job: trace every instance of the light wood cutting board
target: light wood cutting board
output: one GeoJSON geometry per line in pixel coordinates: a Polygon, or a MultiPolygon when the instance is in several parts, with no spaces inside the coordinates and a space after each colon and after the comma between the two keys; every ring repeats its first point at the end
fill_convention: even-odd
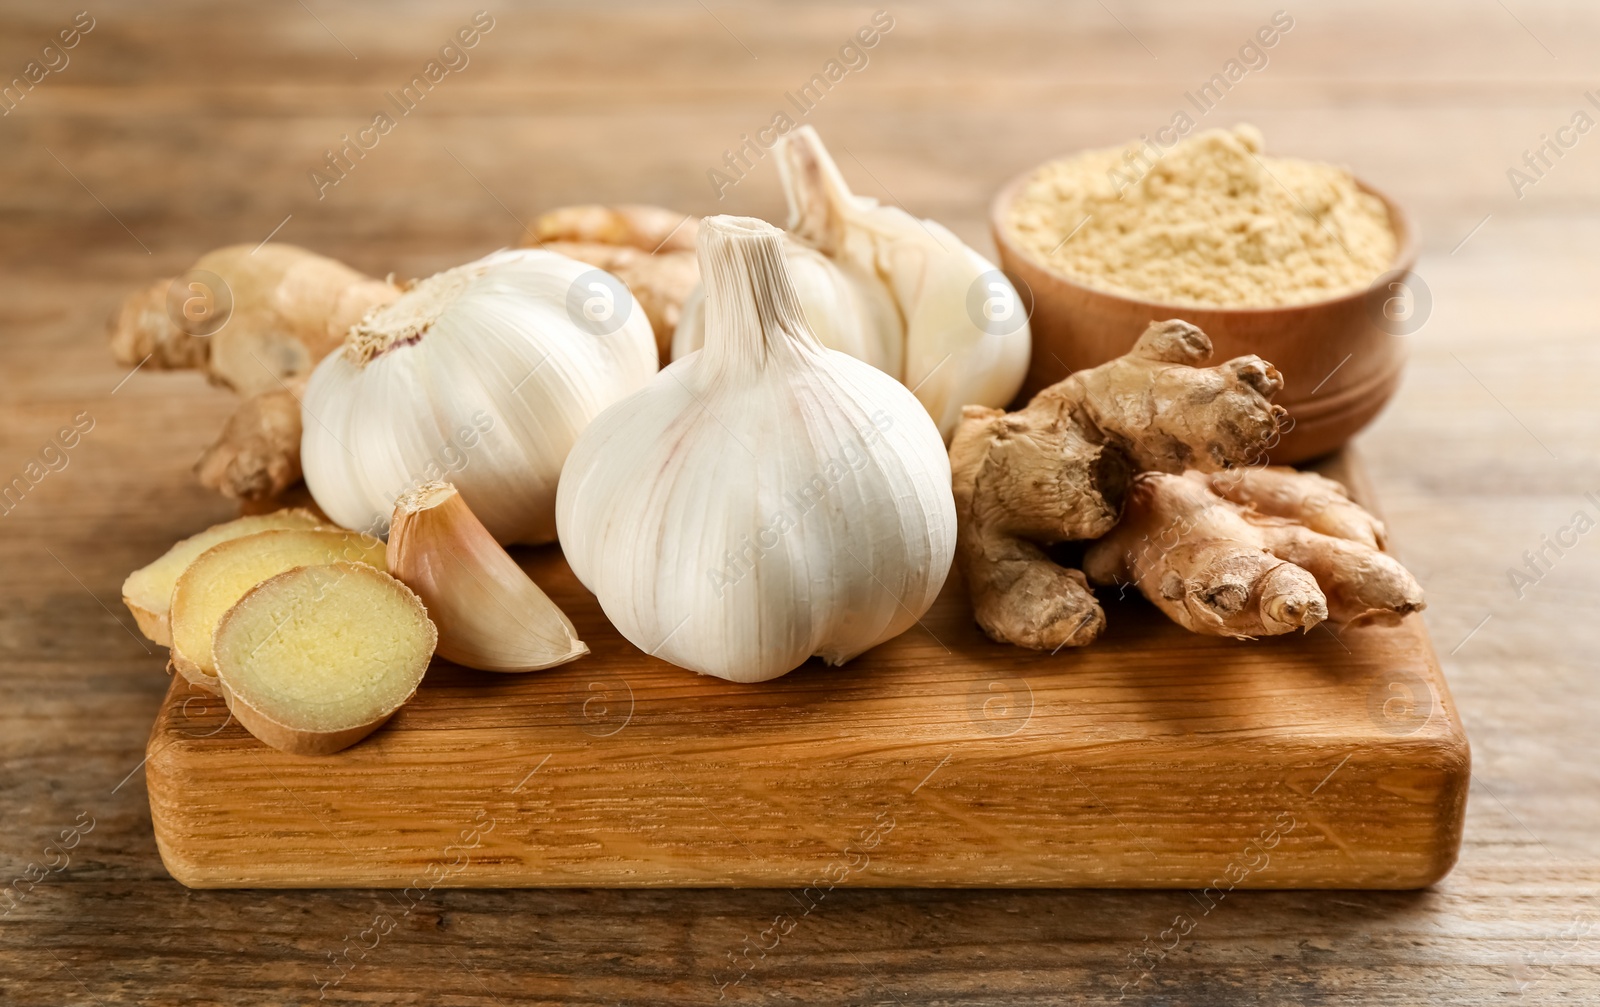
{"type": "MultiPolygon", "coordinates": [[[[175,680],[150,736],[146,772],[157,844],[171,875],[191,887],[394,887],[418,894],[439,886],[765,886],[794,888],[813,903],[836,886],[1189,887],[1218,900],[1231,888],[1424,887],[1448,872],[1459,848],[1469,774],[1468,744],[1422,621],[1252,642],[1208,640],[1178,629],[1140,599],[1107,597],[1108,636],[1092,646],[1048,655],[992,643],[974,625],[959,584],[952,582],[918,627],[840,669],[813,662],[775,682],[745,686],[696,675],[648,657],[620,638],[553,547],[521,555],[527,569],[573,620],[593,654],[553,671],[503,677],[436,662],[415,699],[369,740],[331,757],[295,757],[266,748],[231,720],[221,702],[175,680]]],[[[1337,459],[1324,469],[1362,494],[1365,481],[1352,461],[1337,459]]]]}

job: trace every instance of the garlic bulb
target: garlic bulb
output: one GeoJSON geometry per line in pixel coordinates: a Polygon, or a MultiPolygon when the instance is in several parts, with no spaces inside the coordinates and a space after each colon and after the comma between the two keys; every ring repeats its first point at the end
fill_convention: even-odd
{"type": "Polygon", "coordinates": [[[485,671],[512,672],[539,670],[574,660],[589,652],[570,621],[484,528],[451,483],[434,481],[398,498],[385,554],[390,573],[418,594],[438,632],[437,654],[457,664],[485,671]]]}
{"type": "Polygon", "coordinates": [[[706,348],[672,364],[643,389],[602,413],[578,439],[563,473],[557,499],[557,523],[566,559],[620,632],[643,651],[698,672],[747,683],[779,677],[815,655],[837,665],[908,629],[933,604],[951,566],[956,530],[949,464],[939,432],[908,389],[870,365],[822,346],[804,321],[786,266],[781,231],[756,219],[722,216],[703,220],[698,250],[706,291],[706,348]]]}
{"type": "MultiPolygon", "coordinates": [[[[784,248],[788,270],[807,324],[825,347],[846,353],[898,379],[902,374],[904,355],[904,325],[887,286],[876,275],[864,273],[849,264],[837,262],[786,234],[784,248]]],[[[702,284],[687,299],[672,345],[672,359],[678,359],[704,345],[704,288],[702,284]]]]}
{"type": "MultiPolygon", "coordinates": [[[[813,326],[825,345],[858,355],[900,379],[920,400],[948,440],[968,403],[1002,408],[1016,396],[1025,377],[1031,346],[1027,307],[1003,273],[940,224],[852,193],[812,127],[806,125],[781,137],[776,144],[777,159],[790,210],[788,227],[800,246],[814,249],[860,284],[876,279],[899,313],[902,346],[899,366],[886,366],[821,327],[813,326]]],[[[826,286],[795,283],[807,320],[839,310],[841,298],[829,296],[826,286]]],[[[685,321],[673,343],[674,360],[699,347],[701,338],[685,321]]],[[[847,332],[857,328],[888,338],[873,318],[863,318],[853,326],[836,323],[836,328],[847,332]]]]}
{"type": "Polygon", "coordinates": [[[321,509],[342,526],[383,534],[398,495],[427,481],[449,478],[498,543],[553,541],[556,483],[566,456],[581,430],[605,407],[643,386],[658,369],[654,338],[645,312],[619,280],[584,263],[542,250],[503,251],[424,280],[353,327],[343,349],[326,357],[313,372],[303,402],[302,466],[309,489],[321,509]]]}

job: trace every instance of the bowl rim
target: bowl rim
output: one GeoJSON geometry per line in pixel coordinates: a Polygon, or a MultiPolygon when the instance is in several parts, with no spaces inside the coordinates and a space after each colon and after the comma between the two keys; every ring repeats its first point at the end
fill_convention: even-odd
{"type": "Polygon", "coordinates": [[[1047,159],[1011,178],[995,195],[990,206],[990,225],[994,240],[1003,258],[1007,255],[1015,256],[1059,283],[1094,296],[1164,311],[1248,315],[1305,311],[1366,299],[1379,289],[1379,284],[1396,273],[1407,274],[1414,272],[1420,246],[1418,232],[1413,216],[1387,193],[1351,172],[1351,177],[1360,190],[1376,197],[1384,204],[1397,239],[1395,254],[1388,267],[1363,287],[1327,298],[1290,304],[1234,306],[1224,305],[1184,304],[1152,300],[1095,287],[1059,271],[1010,238],[1005,225],[1005,215],[1020,189],[1044,167],[1098,148],[1085,148],[1077,152],[1047,159]]]}

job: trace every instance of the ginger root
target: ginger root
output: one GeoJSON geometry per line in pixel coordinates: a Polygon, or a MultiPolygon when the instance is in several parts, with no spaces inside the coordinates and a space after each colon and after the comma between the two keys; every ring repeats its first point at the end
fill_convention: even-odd
{"type": "Polygon", "coordinates": [[[640,302],[652,326],[662,364],[669,362],[672,338],[681,319],[684,303],[700,282],[695,246],[699,220],[695,217],[658,207],[639,205],[606,206],[586,205],[561,208],[540,216],[523,236],[523,246],[536,245],[615,274],[640,302]]]}
{"type": "Polygon", "coordinates": [[[319,360],[341,344],[348,329],[370,309],[393,300],[401,292],[393,283],[368,277],[336,261],[290,244],[224,246],[201,257],[183,277],[162,279],[129,296],[109,322],[109,338],[116,360],[128,367],[144,361],[159,369],[204,368],[210,380],[248,396],[278,388],[282,379],[307,374],[319,360]]]}
{"type": "Polygon", "coordinates": [[[128,296],[108,324],[114,358],[128,367],[145,363],[158,369],[200,369],[212,383],[228,387],[246,397],[195,467],[200,483],[251,505],[273,500],[300,479],[301,418],[298,397],[313,366],[344,341],[348,329],[371,309],[392,301],[402,290],[391,281],[371,278],[338,262],[292,245],[270,243],[224,247],[203,255],[181,279],[162,279],[128,296]]]}
{"type": "Polygon", "coordinates": [[[210,343],[205,335],[192,335],[173,321],[168,306],[169,292],[177,279],[165,278],[127,296],[108,322],[108,332],[114,357],[118,363],[132,367],[144,361],[154,370],[204,369],[209,357],[210,343]]]}
{"type": "Polygon", "coordinates": [[[305,378],[290,378],[284,386],[247,398],[227,420],[217,441],[207,448],[195,466],[200,483],[234,499],[253,501],[273,500],[301,478],[300,452],[302,425],[300,398],[305,388],[305,378]]]}
{"type": "Polygon", "coordinates": [[[1190,323],[1173,320],[1152,323],[1125,356],[1073,375],[1040,392],[1018,413],[967,405],[950,450],[958,523],[957,561],[981,628],[994,640],[1045,651],[1091,643],[1104,629],[1104,614],[1081,572],[1056,565],[1042,547],[1058,542],[1098,538],[1116,526],[1130,482],[1138,471],[1180,472],[1187,468],[1214,470],[1255,460],[1273,444],[1284,410],[1269,401],[1283,386],[1279,373],[1255,355],[1240,357],[1212,368],[1197,367],[1213,353],[1209,337],[1190,323]]]}
{"type": "Polygon", "coordinates": [[[690,215],[660,207],[638,204],[611,206],[590,204],[559,208],[538,217],[524,237],[523,245],[535,245],[553,242],[567,242],[631,247],[648,252],[665,251],[695,251],[699,220],[690,215]]]}
{"type": "Polygon", "coordinates": [[[1088,548],[1083,565],[1089,581],[1101,585],[1130,583],[1174,621],[1195,633],[1244,639],[1308,629],[1329,618],[1336,623],[1391,622],[1424,607],[1421,588],[1399,562],[1380,551],[1382,525],[1347,498],[1341,486],[1320,476],[1283,469],[1264,469],[1251,474],[1186,472],[1183,476],[1150,471],[1137,477],[1126,497],[1124,515],[1116,529],[1088,548]],[[1259,496],[1275,509],[1272,515],[1216,491],[1220,481],[1242,497],[1259,496]],[[1336,531],[1325,533],[1307,526],[1312,520],[1336,531]],[[1334,498],[1336,506],[1321,505],[1322,498],[1334,498]],[[1339,520],[1324,520],[1332,511],[1339,520]]]}
{"type": "Polygon", "coordinates": [[[1384,550],[1386,543],[1386,530],[1382,522],[1350,499],[1344,486],[1332,479],[1282,466],[1233,469],[1212,474],[1209,481],[1212,491],[1233,503],[1252,507],[1260,514],[1291,519],[1317,532],[1362,543],[1373,549],[1384,550]]]}

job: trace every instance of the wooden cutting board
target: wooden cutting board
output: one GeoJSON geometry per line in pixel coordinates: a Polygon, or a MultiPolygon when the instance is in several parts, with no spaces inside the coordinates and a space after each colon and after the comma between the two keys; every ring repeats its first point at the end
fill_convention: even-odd
{"type": "MultiPolygon", "coordinates": [[[[1467,741],[1420,616],[1392,628],[1316,629],[1308,635],[1238,643],[1189,635],[1141,600],[1107,598],[1108,635],[1092,646],[1048,655],[992,643],[974,625],[959,584],[951,583],[918,627],[840,669],[813,662],[777,681],[746,686],[698,676],[648,657],[619,637],[552,547],[523,554],[526,568],[571,617],[593,654],[553,671],[502,677],[435,662],[415,699],[369,740],[331,757],[295,757],[266,748],[231,720],[221,702],[175,679],[150,737],[146,770],[156,840],[170,874],[190,887],[394,887],[418,895],[436,886],[766,886],[794,888],[814,903],[835,886],[1189,887],[1216,901],[1232,888],[1423,887],[1447,873],[1458,852],[1470,769],[1467,741]]],[[[1364,481],[1354,463],[1338,459],[1325,470],[1363,492],[1364,481]]]]}

